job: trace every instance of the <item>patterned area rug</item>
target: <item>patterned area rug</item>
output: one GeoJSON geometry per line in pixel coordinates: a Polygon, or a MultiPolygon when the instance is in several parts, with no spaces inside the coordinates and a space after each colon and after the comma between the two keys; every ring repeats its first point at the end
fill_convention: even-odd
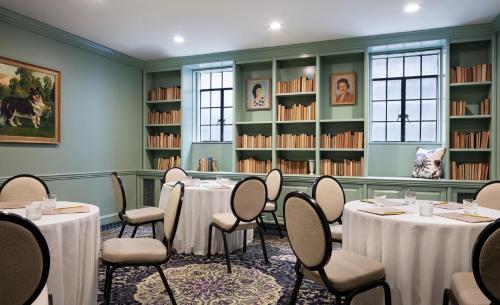
{"type": "MultiPolygon", "coordinates": [[[[288,304],[296,277],[294,269],[295,257],[286,239],[280,239],[271,235],[265,235],[266,243],[270,265],[265,265],[260,242],[256,240],[247,247],[247,254],[237,250],[230,255],[232,272],[228,275],[223,255],[214,255],[209,259],[203,256],[175,254],[167,264],[162,266],[170,286],[179,305],[201,304],[219,305],[288,304]]],[[[112,304],[171,304],[157,271],[153,268],[140,267],[130,268],[119,268],[114,272],[111,299],[112,304]]],[[[333,304],[334,298],[329,292],[320,286],[308,280],[304,280],[300,290],[297,304],[333,304]]],[[[105,273],[105,267],[100,263],[99,270],[98,304],[104,304],[103,293],[105,273]]],[[[119,228],[106,230],[101,233],[104,240],[118,236],[119,228]]],[[[151,237],[151,231],[150,227],[138,229],[137,237],[151,237]]],[[[131,230],[125,230],[124,237],[130,236],[131,230]]],[[[339,248],[339,244],[333,246],[339,248]]]]}

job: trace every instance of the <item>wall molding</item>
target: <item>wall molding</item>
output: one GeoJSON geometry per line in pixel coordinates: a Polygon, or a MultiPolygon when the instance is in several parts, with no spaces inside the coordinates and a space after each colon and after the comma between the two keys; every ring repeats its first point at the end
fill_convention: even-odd
{"type": "MultiPolygon", "coordinates": [[[[90,172],[68,173],[52,174],[36,175],[45,181],[58,181],[65,180],[84,179],[104,177],[110,177],[114,171],[99,171],[95,172],[90,172]]],[[[137,170],[116,170],[120,175],[124,176],[137,175],[137,170]]],[[[10,177],[0,177],[0,183],[2,183],[10,177]]]]}
{"type": "Polygon", "coordinates": [[[12,25],[35,33],[46,37],[96,54],[135,68],[143,68],[143,61],[94,42],[42,22],[7,9],[0,6],[0,22],[4,22],[12,25]]]}

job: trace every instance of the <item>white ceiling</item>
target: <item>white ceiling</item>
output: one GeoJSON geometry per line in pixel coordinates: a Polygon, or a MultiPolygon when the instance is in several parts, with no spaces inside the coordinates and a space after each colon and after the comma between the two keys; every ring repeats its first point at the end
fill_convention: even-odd
{"type": "Polygon", "coordinates": [[[0,0],[0,5],[6,8],[41,21],[134,57],[145,60],[271,46],[407,31],[490,22],[500,11],[500,0],[417,0],[423,8],[417,13],[409,14],[403,12],[403,7],[409,0],[246,0],[185,0],[179,1],[157,0],[0,0]],[[283,28],[277,33],[268,29],[270,22],[276,20],[283,22],[283,28]],[[185,37],[185,43],[179,46],[173,42],[174,35],[181,35],[185,37]]]}

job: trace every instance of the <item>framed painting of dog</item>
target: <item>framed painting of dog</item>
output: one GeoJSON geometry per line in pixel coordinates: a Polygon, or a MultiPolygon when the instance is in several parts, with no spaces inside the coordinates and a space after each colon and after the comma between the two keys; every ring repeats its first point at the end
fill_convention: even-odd
{"type": "Polygon", "coordinates": [[[0,142],[41,143],[56,144],[60,143],[60,72],[58,71],[6,58],[0,56],[0,142]]]}

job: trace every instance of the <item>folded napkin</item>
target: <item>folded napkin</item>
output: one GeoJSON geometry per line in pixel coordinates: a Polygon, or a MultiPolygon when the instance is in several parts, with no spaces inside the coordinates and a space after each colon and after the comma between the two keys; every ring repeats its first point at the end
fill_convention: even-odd
{"type": "Polygon", "coordinates": [[[90,211],[90,207],[87,205],[75,203],[71,203],[67,204],[56,204],[56,208],[52,209],[42,209],[42,214],[47,215],[63,214],[78,213],[86,213],[90,211]]]}
{"type": "Polygon", "coordinates": [[[398,215],[405,214],[406,212],[402,210],[392,208],[380,207],[376,207],[378,208],[360,209],[359,211],[383,216],[394,215],[398,215]]]}
{"type": "Polygon", "coordinates": [[[14,209],[23,208],[27,205],[28,205],[32,203],[31,201],[0,201],[0,209],[14,209]]]}
{"type": "Polygon", "coordinates": [[[460,204],[453,202],[437,202],[439,203],[434,203],[434,207],[442,209],[453,210],[458,210],[463,208],[464,207],[460,204]]]}
{"type": "Polygon", "coordinates": [[[359,201],[372,204],[375,204],[375,199],[362,199],[359,201]]]}
{"type": "Polygon", "coordinates": [[[494,221],[496,219],[486,216],[468,214],[460,213],[453,212],[455,213],[434,213],[434,215],[447,218],[465,222],[473,223],[490,222],[494,221]]]}

